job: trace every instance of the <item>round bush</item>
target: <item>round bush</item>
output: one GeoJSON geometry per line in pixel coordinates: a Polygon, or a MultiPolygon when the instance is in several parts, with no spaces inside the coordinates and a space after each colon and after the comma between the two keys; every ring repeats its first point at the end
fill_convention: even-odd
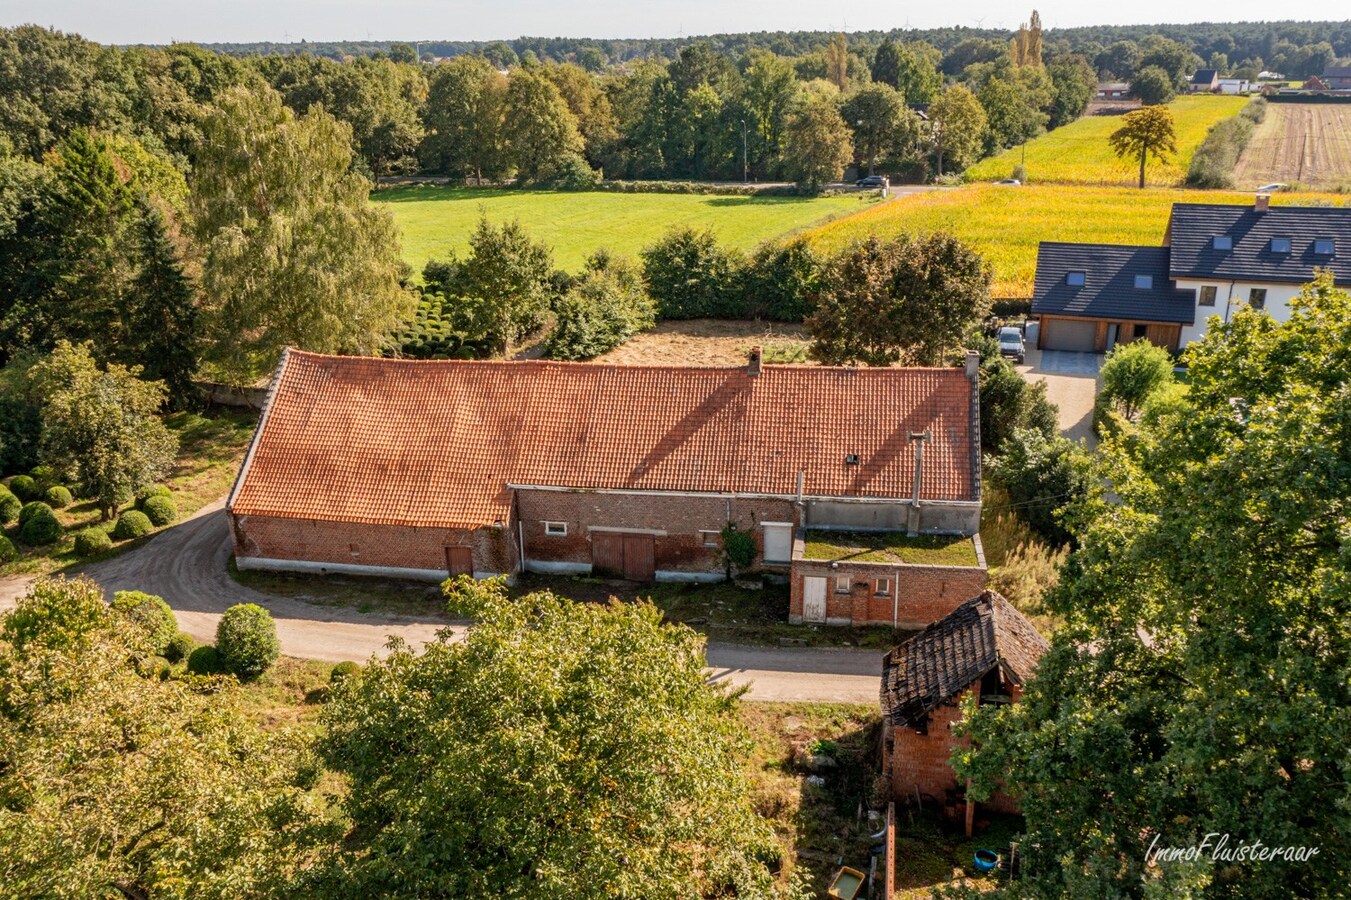
{"type": "Polygon", "coordinates": [[[145,513],[135,510],[128,510],[120,515],[112,533],[112,537],[117,540],[127,540],[145,535],[153,531],[153,525],[145,513]]]}
{"type": "Polygon", "coordinates": [[[192,651],[187,660],[187,668],[190,673],[201,675],[208,675],[223,674],[225,671],[216,648],[210,645],[202,645],[192,651]]]}
{"type": "Polygon", "coordinates": [[[137,663],[137,669],[142,676],[148,678],[155,678],[159,680],[167,680],[172,672],[172,666],[169,660],[163,656],[157,655],[141,659],[137,663]]]}
{"type": "Polygon", "coordinates": [[[54,517],[54,513],[51,507],[45,503],[40,501],[33,501],[23,505],[18,516],[18,523],[21,527],[33,518],[40,515],[54,517]]]}
{"type": "Polygon", "coordinates": [[[42,504],[44,510],[30,516],[27,521],[22,524],[19,531],[20,540],[31,546],[47,545],[53,543],[59,539],[63,532],[62,527],[49,508],[42,504]]]}
{"type": "Polygon", "coordinates": [[[91,557],[112,549],[112,540],[105,529],[94,527],[89,527],[77,533],[74,540],[74,548],[77,555],[83,557],[91,557]]]}
{"type": "Polygon", "coordinates": [[[361,667],[358,663],[351,661],[342,661],[333,666],[330,675],[330,684],[336,685],[344,680],[361,672],[361,667]]]}
{"type": "Polygon", "coordinates": [[[256,678],[276,661],[280,650],[275,625],[269,611],[254,603],[233,605],[224,613],[218,625],[216,645],[224,668],[242,679],[256,678]]]}
{"type": "Polygon", "coordinates": [[[156,495],[146,499],[141,508],[152,524],[159,528],[171,523],[176,519],[178,514],[175,503],[171,497],[162,495],[156,495]]]}
{"type": "Polygon", "coordinates": [[[55,509],[63,508],[69,505],[73,499],[71,492],[64,486],[56,485],[49,488],[45,493],[45,500],[48,505],[55,509]]]}
{"type": "Polygon", "coordinates": [[[169,641],[164,650],[164,656],[173,663],[182,662],[189,659],[198,647],[196,641],[189,635],[179,631],[169,641]]]}
{"type": "Polygon", "coordinates": [[[0,564],[10,562],[17,558],[18,552],[13,543],[6,537],[0,534],[0,564]]]}
{"type": "Polygon", "coordinates": [[[23,504],[21,500],[5,487],[0,486],[0,526],[4,526],[12,523],[17,520],[23,504]]]}
{"type": "Polygon", "coordinates": [[[28,502],[41,499],[42,491],[35,479],[27,475],[19,475],[12,479],[9,486],[9,490],[22,501],[28,502]]]}
{"type": "Polygon", "coordinates": [[[136,508],[143,509],[146,502],[153,497],[172,497],[172,492],[167,486],[161,485],[153,485],[137,493],[136,498],[136,508]]]}
{"type": "Polygon", "coordinates": [[[155,653],[163,655],[169,643],[177,633],[177,622],[168,604],[160,597],[137,591],[120,591],[115,593],[111,605],[112,609],[121,614],[141,628],[146,634],[155,653]]]}
{"type": "Polygon", "coordinates": [[[51,466],[39,465],[30,470],[29,475],[37,485],[40,490],[44,490],[49,487],[57,484],[57,478],[54,470],[51,466]]]}

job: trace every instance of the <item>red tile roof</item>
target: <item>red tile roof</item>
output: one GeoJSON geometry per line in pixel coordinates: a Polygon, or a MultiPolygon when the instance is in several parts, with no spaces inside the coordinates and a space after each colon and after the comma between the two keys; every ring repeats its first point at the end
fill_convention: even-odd
{"type": "Polygon", "coordinates": [[[865,369],[766,365],[756,378],[744,368],[643,367],[551,362],[412,361],[288,352],[229,505],[235,514],[416,526],[473,527],[509,518],[510,483],[569,487],[795,495],[799,470],[808,496],[908,498],[913,488],[914,445],[908,434],[928,430],[932,436],[924,452],[922,498],[934,500],[979,500],[978,447],[971,384],[960,369],[865,369]],[[858,464],[845,464],[848,454],[858,454],[858,464]]]}

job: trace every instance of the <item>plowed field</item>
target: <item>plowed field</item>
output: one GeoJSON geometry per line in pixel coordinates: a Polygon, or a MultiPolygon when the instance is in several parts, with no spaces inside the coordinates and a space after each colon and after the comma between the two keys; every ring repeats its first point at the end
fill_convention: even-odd
{"type": "Polygon", "coordinates": [[[1272,182],[1296,183],[1313,188],[1333,188],[1343,185],[1351,186],[1351,104],[1270,103],[1265,118],[1256,131],[1235,172],[1236,184],[1240,189],[1250,189],[1272,182]]]}

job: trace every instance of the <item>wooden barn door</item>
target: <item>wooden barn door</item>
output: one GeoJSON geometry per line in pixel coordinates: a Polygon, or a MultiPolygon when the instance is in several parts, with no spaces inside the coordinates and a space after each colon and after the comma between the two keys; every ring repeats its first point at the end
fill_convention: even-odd
{"type": "Polygon", "coordinates": [[[597,532],[591,534],[593,573],[635,581],[652,581],[655,575],[655,550],[653,535],[616,532],[597,532]]]}
{"type": "Polygon", "coordinates": [[[445,546],[446,566],[447,570],[451,576],[460,575],[473,575],[472,548],[467,546],[445,546]]]}

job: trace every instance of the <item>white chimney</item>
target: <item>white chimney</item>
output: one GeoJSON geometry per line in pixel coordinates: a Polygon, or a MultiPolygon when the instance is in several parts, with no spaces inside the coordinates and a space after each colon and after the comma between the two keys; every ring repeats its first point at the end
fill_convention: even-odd
{"type": "Polygon", "coordinates": [[[1256,195],[1255,199],[1254,210],[1259,213],[1264,213],[1268,211],[1270,207],[1270,194],[1261,193],[1256,195]]]}

